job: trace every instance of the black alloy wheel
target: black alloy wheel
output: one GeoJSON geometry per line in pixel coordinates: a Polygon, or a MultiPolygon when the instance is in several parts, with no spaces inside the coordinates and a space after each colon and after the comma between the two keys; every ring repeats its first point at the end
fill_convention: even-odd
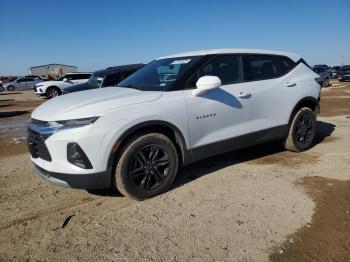
{"type": "Polygon", "coordinates": [[[124,195],[134,199],[141,200],[153,197],[163,193],[169,189],[175,178],[179,167],[179,159],[177,150],[174,143],[166,135],[159,133],[143,133],[130,137],[126,143],[122,145],[116,157],[116,167],[114,177],[114,184],[117,190],[124,195]]]}
{"type": "Polygon", "coordinates": [[[314,122],[310,115],[308,114],[304,114],[302,115],[301,115],[296,124],[294,132],[295,132],[295,141],[301,146],[309,145],[312,142],[314,134],[314,122]]]}
{"type": "Polygon", "coordinates": [[[316,129],[316,125],[317,107],[314,112],[311,108],[303,107],[298,110],[293,116],[289,129],[288,135],[287,136],[284,145],[287,150],[295,152],[301,152],[306,150],[312,147],[315,135],[316,129]]]}
{"type": "Polygon", "coordinates": [[[160,145],[153,144],[147,145],[140,149],[131,159],[129,163],[128,174],[129,179],[131,183],[141,191],[151,191],[163,184],[167,177],[169,173],[170,167],[170,159],[168,153],[159,146],[160,145]]]}

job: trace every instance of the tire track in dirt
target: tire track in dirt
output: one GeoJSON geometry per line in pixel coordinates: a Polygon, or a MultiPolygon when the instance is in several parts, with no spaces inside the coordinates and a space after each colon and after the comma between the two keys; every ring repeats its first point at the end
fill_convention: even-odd
{"type": "Polygon", "coordinates": [[[49,208],[45,208],[45,209],[34,212],[35,214],[32,212],[8,222],[4,224],[0,224],[0,230],[3,230],[16,225],[32,220],[38,219],[45,216],[52,215],[52,214],[68,210],[72,208],[74,208],[82,206],[91,202],[93,202],[101,199],[104,197],[100,197],[90,198],[86,198],[79,200],[78,199],[79,203],[74,202],[67,205],[56,206],[49,208]]]}

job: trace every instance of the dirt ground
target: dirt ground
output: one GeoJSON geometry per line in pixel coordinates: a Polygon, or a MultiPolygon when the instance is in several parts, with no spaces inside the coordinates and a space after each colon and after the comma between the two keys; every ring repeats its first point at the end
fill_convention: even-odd
{"type": "Polygon", "coordinates": [[[66,189],[52,186],[38,177],[31,169],[31,163],[25,147],[25,125],[31,111],[45,99],[34,96],[30,91],[17,94],[0,93],[0,213],[0,261],[59,261],[63,260],[76,261],[277,261],[350,261],[350,83],[333,82],[331,87],[323,89],[321,101],[321,114],[318,119],[315,146],[309,151],[297,154],[285,151],[276,143],[261,145],[215,157],[193,164],[181,170],[172,189],[163,195],[141,202],[134,201],[121,196],[113,190],[92,191],[66,189]]]}

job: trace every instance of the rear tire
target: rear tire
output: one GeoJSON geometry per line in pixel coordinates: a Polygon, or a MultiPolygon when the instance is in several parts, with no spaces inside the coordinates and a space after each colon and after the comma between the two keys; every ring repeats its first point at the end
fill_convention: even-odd
{"type": "Polygon", "coordinates": [[[141,200],[153,197],[162,193],[169,189],[175,178],[178,170],[179,162],[177,151],[171,140],[165,135],[158,133],[150,133],[134,137],[127,142],[126,145],[121,148],[119,159],[117,163],[114,178],[114,185],[121,194],[130,198],[141,200]]]}
{"type": "Polygon", "coordinates": [[[12,86],[8,86],[7,89],[7,90],[12,92],[13,91],[15,90],[15,87],[11,85],[12,86]]]}
{"type": "Polygon", "coordinates": [[[316,118],[315,114],[311,109],[307,107],[302,107],[304,108],[299,109],[294,116],[290,126],[288,136],[285,142],[285,149],[295,152],[300,152],[304,151],[308,149],[312,146],[315,135],[316,118]]]}
{"type": "Polygon", "coordinates": [[[59,88],[55,87],[49,87],[46,92],[46,96],[50,99],[61,95],[61,92],[59,88]]]}

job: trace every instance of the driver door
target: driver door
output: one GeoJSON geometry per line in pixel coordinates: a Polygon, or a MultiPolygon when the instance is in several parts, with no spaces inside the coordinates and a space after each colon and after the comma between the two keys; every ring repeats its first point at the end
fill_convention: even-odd
{"type": "Polygon", "coordinates": [[[240,147],[242,143],[249,142],[246,135],[251,132],[251,98],[249,86],[243,83],[243,69],[241,56],[237,55],[220,55],[215,57],[200,69],[194,77],[188,82],[192,88],[184,91],[184,95],[187,103],[192,153],[192,157],[197,160],[213,155],[226,152],[240,147]],[[222,83],[221,87],[209,90],[199,95],[193,95],[192,93],[195,88],[195,84],[198,78],[207,75],[218,76],[222,83]]]}

